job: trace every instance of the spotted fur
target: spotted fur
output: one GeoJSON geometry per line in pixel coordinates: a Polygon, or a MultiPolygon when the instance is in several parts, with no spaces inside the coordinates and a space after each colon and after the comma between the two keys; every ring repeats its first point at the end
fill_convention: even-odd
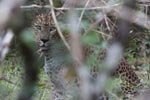
{"type": "MultiPolygon", "coordinates": [[[[63,97],[67,94],[63,92],[66,91],[66,87],[68,84],[65,80],[64,82],[62,75],[61,75],[65,66],[71,66],[73,65],[71,59],[72,59],[69,52],[63,43],[57,32],[50,13],[46,14],[41,14],[36,16],[33,25],[33,27],[36,39],[35,37],[35,39],[37,43],[39,46],[40,50],[44,55],[45,59],[45,63],[44,67],[45,71],[48,75],[50,78],[52,85],[51,85],[53,93],[53,100],[65,100],[67,99],[63,97]]],[[[138,77],[134,71],[125,59],[121,59],[117,69],[112,73],[112,76],[122,77],[120,78],[123,80],[123,84],[125,84],[122,88],[122,92],[126,94],[132,94],[134,95],[137,91],[133,88],[137,87],[140,83],[140,81],[138,77]]],[[[96,77],[99,64],[104,58],[106,54],[106,50],[102,51],[104,52],[97,53],[93,47],[86,47],[84,51],[87,58],[90,55],[96,55],[98,63],[92,63],[91,66],[91,70],[92,76],[96,77]]]]}

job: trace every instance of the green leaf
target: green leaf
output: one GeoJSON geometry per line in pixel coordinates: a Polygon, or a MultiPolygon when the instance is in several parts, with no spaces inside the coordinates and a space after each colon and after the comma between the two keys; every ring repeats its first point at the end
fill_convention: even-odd
{"type": "Polygon", "coordinates": [[[94,32],[89,32],[91,33],[87,33],[87,34],[82,36],[82,42],[85,44],[90,44],[88,45],[92,44],[99,43],[101,39],[100,38],[99,34],[98,34],[94,32]]]}
{"type": "Polygon", "coordinates": [[[35,45],[34,39],[33,32],[31,28],[27,28],[29,29],[25,29],[21,34],[21,40],[27,45],[31,48],[34,49],[36,48],[35,45]]]}

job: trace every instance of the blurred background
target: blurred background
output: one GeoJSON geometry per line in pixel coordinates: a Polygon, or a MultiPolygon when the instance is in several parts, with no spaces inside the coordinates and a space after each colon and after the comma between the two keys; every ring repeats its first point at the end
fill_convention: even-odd
{"type": "MultiPolygon", "coordinates": [[[[124,7],[124,3],[127,0],[53,0],[55,12],[61,12],[56,18],[60,29],[66,39],[71,31],[69,30],[78,30],[80,34],[80,38],[81,42],[85,46],[92,46],[93,51],[95,51],[97,55],[93,54],[89,55],[85,63],[90,66],[94,63],[98,63],[98,67],[104,63],[101,63],[97,62],[97,59],[104,49],[108,48],[110,46],[109,52],[113,54],[117,54],[115,53],[118,49],[110,48],[115,43],[120,43],[122,47],[118,50],[123,50],[120,55],[124,57],[128,62],[132,66],[130,66],[136,73],[141,81],[142,85],[142,89],[137,90],[143,92],[138,100],[147,100],[148,95],[142,95],[148,93],[149,93],[150,83],[150,58],[149,60],[150,52],[150,0],[134,0],[130,3],[131,5],[124,7]],[[79,29],[72,26],[72,29],[68,29],[68,15],[67,10],[72,10],[74,7],[73,13],[76,13],[79,23],[79,29]],[[133,7],[131,3],[134,3],[137,6],[133,7]],[[131,13],[125,13],[129,11],[131,13]],[[122,21],[124,23],[119,23],[122,21]],[[121,34],[117,33],[120,32],[121,34]]],[[[12,0],[14,3],[9,2],[9,0],[0,0],[0,15],[4,15],[0,17],[0,28],[1,32],[0,43],[0,59],[1,63],[0,68],[0,100],[16,100],[20,92],[26,81],[22,81],[28,79],[27,74],[28,68],[23,66],[32,65],[32,61],[36,58],[34,65],[38,65],[37,70],[35,70],[28,75],[35,74],[35,81],[37,84],[32,94],[34,100],[50,100],[51,88],[50,89],[49,79],[43,69],[44,62],[43,57],[38,56],[37,50],[38,50],[34,40],[34,33],[32,27],[33,20],[37,14],[37,9],[41,9],[42,7],[46,9],[50,9],[49,3],[45,4],[48,0],[26,0],[24,3],[23,0],[12,0]],[[10,40],[5,44],[4,40],[7,32],[13,32],[12,37],[10,34],[10,40]],[[28,55],[30,59],[30,53],[34,55],[31,62],[27,60],[28,55]],[[37,77],[36,71],[39,73],[38,78],[37,77]],[[10,18],[6,16],[5,15],[10,16],[10,18]],[[30,49],[25,49],[27,47],[30,49]]],[[[110,95],[109,100],[123,100],[123,95],[121,91],[122,82],[121,78],[108,78],[106,83],[105,89],[108,93],[110,95]]],[[[72,49],[76,49],[72,45],[72,49]]],[[[132,98],[133,100],[137,100],[136,98],[132,98]]],[[[67,41],[69,45],[72,44],[67,41]]],[[[29,99],[22,99],[25,100],[31,100],[29,99]]],[[[9,39],[9,36],[5,38],[9,39]]],[[[88,66],[87,69],[91,69],[88,66]]],[[[72,75],[71,73],[66,75],[72,75]]],[[[110,57],[112,61],[113,58],[110,57]]]]}

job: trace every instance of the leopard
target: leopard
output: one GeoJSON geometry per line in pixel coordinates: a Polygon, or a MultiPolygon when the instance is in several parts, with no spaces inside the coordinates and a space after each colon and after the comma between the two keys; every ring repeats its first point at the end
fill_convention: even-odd
{"type": "MultiPolygon", "coordinates": [[[[45,72],[49,77],[51,82],[52,94],[52,100],[74,100],[72,99],[66,99],[67,93],[66,87],[68,86],[69,82],[68,81],[64,81],[63,73],[66,68],[66,66],[74,66],[74,65],[70,51],[67,48],[59,35],[53,19],[52,16],[51,12],[42,12],[35,16],[35,17],[32,25],[36,42],[39,49],[38,51],[43,54],[44,58],[44,68],[45,72]]],[[[137,89],[141,84],[140,80],[134,70],[125,58],[122,58],[119,62],[118,67],[110,74],[114,77],[122,78],[120,79],[123,81],[122,88],[122,93],[131,95],[136,95],[138,91],[137,91],[136,87],[137,89]]],[[[95,64],[96,63],[92,63],[90,67],[91,73],[93,77],[96,77],[97,73],[97,70],[99,65],[106,55],[107,51],[107,48],[103,50],[101,50],[99,51],[103,51],[97,53],[98,50],[93,49],[93,47],[91,47],[87,46],[83,51],[86,56],[86,60],[87,59],[89,55],[94,55],[99,63],[95,64]]],[[[74,78],[74,82],[76,82],[76,80],[78,79],[74,78]]],[[[78,87],[77,85],[74,87],[78,87]]]]}

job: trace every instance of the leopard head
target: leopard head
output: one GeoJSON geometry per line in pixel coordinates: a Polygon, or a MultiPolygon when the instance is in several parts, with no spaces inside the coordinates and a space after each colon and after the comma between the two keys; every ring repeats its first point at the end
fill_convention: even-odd
{"type": "Polygon", "coordinates": [[[41,14],[36,16],[34,21],[33,22],[33,28],[35,35],[35,40],[42,51],[48,50],[49,44],[51,42],[52,38],[56,32],[56,30],[51,14],[47,13],[49,14],[41,14]]]}

